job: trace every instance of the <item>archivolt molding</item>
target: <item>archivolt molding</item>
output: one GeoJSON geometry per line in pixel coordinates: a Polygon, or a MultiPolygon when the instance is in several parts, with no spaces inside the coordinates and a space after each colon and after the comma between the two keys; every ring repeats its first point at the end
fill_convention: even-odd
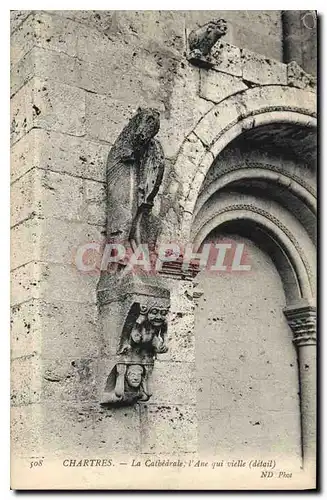
{"type": "Polygon", "coordinates": [[[300,89],[276,85],[269,85],[248,89],[227,98],[212,108],[203,116],[194,129],[185,139],[177,156],[175,164],[187,166],[189,171],[185,173],[185,178],[180,178],[184,193],[184,198],[181,203],[184,213],[182,224],[182,233],[186,239],[190,232],[194,207],[204,179],[216,157],[230,142],[245,131],[259,126],[276,123],[285,123],[312,128],[316,126],[316,97],[313,93],[300,89]],[[194,137],[198,138],[202,146],[201,154],[197,154],[195,159],[190,159],[187,144],[194,142],[194,137]]]}
{"type": "Polygon", "coordinates": [[[312,271],[311,266],[299,243],[287,226],[286,226],[276,217],[269,212],[252,204],[237,203],[223,207],[217,210],[213,217],[212,215],[202,222],[201,228],[197,231],[193,241],[197,250],[208,234],[217,227],[224,223],[236,220],[251,220],[267,230],[272,236],[274,240],[286,254],[296,274],[298,280],[302,298],[312,298],[314,287],[314,275],[312,271]]]}
{"type": "Polygon", "coordinates": [[[246,160],[239,163],[229,163],[224,165],[220,165],[215,168],[214,175],[211,177],[209,182],[207,182],[208,176],[206,177],[206,181],[201,185],[200,196],[203,191],[207,189],[212,182],[226,174],[238,170],[245,169],[249,170],[252,169],[260,169],[267,172],[271,171],[276,172],[288,177],[296,182],[305,189],[315,198],[317,197],[317,192],[315,188],[310,184],[304,180],[301,176],[297,175],[293,172],[290,172],[282,163],[278,165],[269,163],[265,161],[252,161],[246,160]]]}
{"type": "Polygon", "coordinates": [[[217,191],[224,188],[230,184],[237,181],[253,179],[261,179],[275,183],[286,187],[293,194],[303,201],[308,208],[316,215],[316,199],[314,195],[314,191],[311,186],[298,176],[292,174],[286,175],[285,171],[273,165],[267,165],[256,163],[238,166],[228,166],[222,169],[217,168],[219,177],[215,179],[203,189],[201,191],[197,200],[193,215],[195,217],[207,200],[217,191]]]}

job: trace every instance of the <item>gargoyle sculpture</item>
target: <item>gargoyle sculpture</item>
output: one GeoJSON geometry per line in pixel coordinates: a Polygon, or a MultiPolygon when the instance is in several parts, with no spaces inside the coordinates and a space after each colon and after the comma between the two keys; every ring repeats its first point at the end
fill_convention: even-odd
{"type": "Polygon", "coordinates": [[[147,386],[148,372],[148,367],[144,365],[134,364],[127,365],[122,363],[117,363],[109,374],[103,396],[101,401],[101,405],[106,406],[118,406],[131,405],[136,403],[139,401],[147,401],[151,395],[147,386]]]}
{"type": "Polygon", "coordinates": [[[220,19],[218,20],[213,20],[194,30],[190,33],[188,39],[190,52],[188,57],[189,61],[200,66],[210,64],[210,53],[212,48],[217,42],[217,41],[227,33],[227,25],[226,20],[220,19]]]}
{"type": "Polygon", "coordinates": [[[123,130],[110,150],[107,161],[107,203],[108,207],[107,226],[107,239],[123,242],[121,243],[133,242],[140,245],[142,220],[143,216],[151,210],[153,202],[161,184],[164,171],[164,154],[160,142],[154,138],[160,127],[160,113],[154,109],[144,109],[140,108],[123,130]]]}

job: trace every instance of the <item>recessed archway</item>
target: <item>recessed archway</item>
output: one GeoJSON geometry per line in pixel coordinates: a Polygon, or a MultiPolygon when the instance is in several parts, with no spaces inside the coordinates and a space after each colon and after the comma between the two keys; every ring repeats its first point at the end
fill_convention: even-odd
{"type": "MultiPolygon", "coordinates": [[[[245,91],[240,107],[235,96],[218,105],[204,117],[185,142],[176,161],[176,171],[183,175],[183,196],[180,202],[183,212],[179,233],[184,241],[194,243],[194,251],[200,251],[203,244],[215,234],[217,238],[244,239],[252,250],[257,263],[261,262],[257,275],[247,275],[254,300],[262,306],[262,319],[257,318],[257,329],[264,329],[269,317],[269,309],[264,313],[265,303],[261,303],[265,280],[270,280],[267,302],[276,300],[277,331],[270,321],[268,330],[274,338],[277,352],[288,353],[278,369],[272,376],[279,380],[287,377],[287,367],[296,366],[292,376],[297,373],[297,351],[292,342],[292,332],[283,311],[313,303],[315,295],[315,244],[316,196],[314,179],[315,159],[315,104],[313,95],[297,89],[267,87],[245,91]]],[[[223,323],[202,324],[209,312],[195,313],[195,326],[202,317],[201,325],[195,328],[196,339],[204,346],[201,332],[209,332],[206,342],[215,344],[217,334],[222,344],[219,350],[210,349],[208,361],[218,364],[223,349],[229,349],[230,324],[236,325],[255,342],[261,342],[256,335],[251,310],[244,316],[241,305],[250,300],[244,282],[237,284],[238,276],[217,277],[208,285],[210,278],[200,273],[196,279],[197,296],[201,295],[198,282],[211,291],[206,298],[215,308],[215,318],[220,317],[222,304],[227,300],[231,315],[223,330],[223,323]]],[[[302,386],[303,375],[300,361],[300,378],[296,376],[292,383],[292,395],[283,404],[292,406],[296,422],[300,421],[300,409],[307,397],[302,386]],[[300,383],[301,402],[296,401],[300,383]]],[[[301,409],[302,428],[293,442],[306,449],[305,456],[312,455],[312,431],[309,439],[306,422],[311,420],[301,409]]],[[[293,425],[286,415],[278,423],[281,432],[293,425]]],[[[260,346],[247,368],[251,374],[251,363],[260,363],[260,346]]],[[[210,411],[211,419],[219,418],[220,410],[216,399],[214,412],[210,411]]],[[[230,355],[230,364],[237,372],[239,359],[230,355]]],[[[198,307],[205,309],[205,295],[199,298],[198,307]]],[[[206,391],[203,372],[199,379],[202,391],[206,391]]],[[[262,395],[257,395],[259,408],[262,395]]],[[[204,351],[197,345],[196,353],[204,351]]],[[[237,385],[229,379],[234,390],[237,385]]],[[[211,391],[209,398],[215,398],[211,391]]],[[[220,389],[223,382],[218,380],[220,389]]]]}

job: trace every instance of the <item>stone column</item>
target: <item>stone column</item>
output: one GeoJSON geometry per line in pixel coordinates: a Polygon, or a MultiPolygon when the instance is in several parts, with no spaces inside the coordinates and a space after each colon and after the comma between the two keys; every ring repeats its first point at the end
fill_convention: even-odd
{"type": "Polygon", "coordinates": [[[304,470],[314,474],[316,459],[316,307],[307,303],[299,305],[287,307],[284,311],[286,317],[294,335],[293,341],[297,347],[299,368],[301,408],[302,440],[302,449],[304,470]]]}
{"type": "Polygon", "coordinates": [[[284,62],[288,63],[295,60],[305,71],[315,76],[317,72],[317,15],[315,11],[295,11],[290,10],[286,11],[282,11],[283,39],[283,53],[284,62]]]}

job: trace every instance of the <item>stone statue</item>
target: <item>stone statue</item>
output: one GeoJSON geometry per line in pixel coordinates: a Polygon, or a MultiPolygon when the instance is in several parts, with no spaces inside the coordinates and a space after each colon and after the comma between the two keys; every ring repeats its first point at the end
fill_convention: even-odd
{"type": "Polygon", "coordinates": [[[106,385],[101,403],[102,406],[110,405],[115,406],[132,405],[139,401],[147,401],[151,396],[147,385],[148,373],[148,367],[137,364],[132,364],[128,365],[119,363],[113,369],[109,375],[106,385]]]}
{"type": "Polygon", "coordinates": [[[217,41],[227,33],[227,25],[226,21],[222,19],[217,20],[213,20],[194,30],[190,33],[188,38],[190,54],[189,55],[189,60],[193,62],[199,61],[198,62],[207,60],[209,58],[212,47],[216,44],[217,41]]]}
{"type": "Polygon", "coordinates": [[[157,110],[140,108],[123,130],[110,150],[107,161],[107,220],[107,234],[108,240],[114,240],[124,243],[131,242],[140,243],[141,235],[142,218],[152,209],[153,202],[161,184],[164,171],[164,154],[160,142],[154,138],[160,127],[160,115],[157,110]]]}
{"type": "Polygon", "coordinates": [[[161,305],[158,300],[156,302],[148,305],[140,305],[138,302],[133,305],[127,318],[124,326],[120,344],[117,353],[122,355],[135,354],[141,357],[140,359],[152,359],[158,354],[164,353],[168,351],[166,344],[167,322],[167,316],[169,308],[164,301],[161,305]]]}

